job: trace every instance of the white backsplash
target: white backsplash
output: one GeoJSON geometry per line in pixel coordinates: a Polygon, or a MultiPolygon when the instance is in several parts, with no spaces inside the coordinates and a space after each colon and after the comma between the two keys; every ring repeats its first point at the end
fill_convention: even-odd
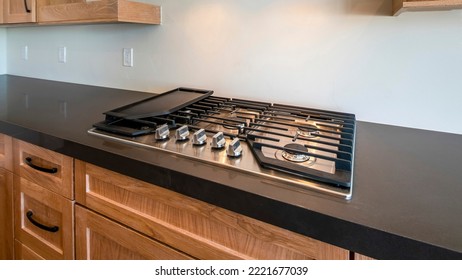
{"type": "MultiPolygon", "coordinates": [[[[229,96],[284,103],[355,113],[360,120],[462,134],[462,81],[462,10],[449,11],[405,13],[397,17],[390,16],[392,0],[145,0],[162,6],[162,26],[149,26],[124,24],[114,25],[51,26],[11,28],[7,30],[8,45],[7,73],[26,76],[88,84],[153,92],[161,92],[180,86],[214,89],[216,95],[229,96]],[[122,48],[134,48],[134,68],[122,66],[122,48]],[[61,45],[67,47],[67,63],[58,63],[58,49],[61,45]],[[29,61],[22,60],[21,51],[26,44],[29,49],[29,61]]],[[[0,30],[0,51],[4,35],[0,30]]],[[[4,63],[0,55],[0,73],[4,63]]]]}

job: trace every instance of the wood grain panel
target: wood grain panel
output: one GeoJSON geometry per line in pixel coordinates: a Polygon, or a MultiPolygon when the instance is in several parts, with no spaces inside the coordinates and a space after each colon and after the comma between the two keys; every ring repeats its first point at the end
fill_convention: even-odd
{"type": "Polygon", "coordinates": [[[36,0],[4,0],[4,23],[25,23],[36,22],[36,0]],[[31,11],[29,12],[26,11],[26,4],[29,10],[31,11]]]}
{"type": "Polygon", "coordinates": [[[14,258],[13,251],[13,241],[14,240],[13,227],[13,174],[10,172],[0,167],[0,260],[11,260],[14,258]]]}
{"type": "Polygon", "coordinates": [[[5,168],[6,170],[13,171],[13,159],[12,142],[12,138],[6,135],[2,134],[0,134],[0,168],[5,168]]]}
{"type": "Polygon", "coordinates": [[[376,259],[367,256],[356,253],[354,253],[354,260],[374,260],[376,259]]]}
{"type": "Polygon", "coordinates": [[[31,249],[17,240],[15,240],[15,255],[17,260],[43,260],[45,259],[31,249]]]}
{"type": "Polygon", "coordinates": [[[191,198],[117,173],[82,162],[76,160],[76,198],[77,202],[148,235],[160,241],[198,258],[205,259],[311,259],[322,258],[333,259],[342,258],[347,259],[349,255],[348,251],[250,218],[191,198]]]}
{"type": "Polygon", "coordinates": [[[398,15],[403,12],[412,11],[438,10],[458,9],[462,8],[462,0],[403,0],[393,0],[393,14],[398,15]]]}
{"type": "Polygon", "coordinates": [[[74,202],[65,198],[21,177],[14,175],[14,202],[15,224],[15,238],[19,241],[27,246],[41,256],[47,259],[74,259],[74,202]],[[34,213],[33,219],[46,226],[59,226],[58,232],[50,232],[42,229],[30,222],[26,215],[29,210],[34,213]]]}
{"type": "Polygon", "coordinates": [[[100,22],[125,22],[149,24],[160,24],[161,19],[160,14],[160,7],[154,5],[143,3],[121,0],[110,0],[90,1],[60,0],[56,1],[44,0],[38,0],[38,21],[41,23],[77,23],[100,22]]]}
{"type": "Polygon", "coordinates": [[[74,199],[73,168],[73,159],[67,156],[37,146],[26,142],[14,139],[13,142],[13,151],[14,173],[67,198],[74,199]],[[34,164],[49,169],[56,168],[57,172],[52,174],[34,169],[25,163],[27,157],[32,158],[34,164]]]}
{"type": "Polygon", "coordinates": [[[190,257],[131,230],[100,215],[78,206],[76,206],[76,233],[77,259],[98,260],[137,260],[150,259],[157,260],[192,259],[190,257]]]}

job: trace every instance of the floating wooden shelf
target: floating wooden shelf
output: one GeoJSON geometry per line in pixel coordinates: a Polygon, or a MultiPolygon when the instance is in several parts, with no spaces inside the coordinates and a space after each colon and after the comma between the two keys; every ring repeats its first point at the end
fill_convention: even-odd
{"type": "Polygon", "coordinates": [[[125,22],[130,23],[157,24],[161,24],[161,14],[159,6],[144,3],[121,0],[99,0],[95,1],[87,0],[37,0],[37,15],[39,24],[59,24],[100,23],[125,22]]]}
{"type": "Polygon", "coordinates": [[[462,8],[462,0],[404,0],[393,0],[393,13],[395,16],[407,11],[416,11],[435,10],[439,10],[458,9],[462,8]]]}

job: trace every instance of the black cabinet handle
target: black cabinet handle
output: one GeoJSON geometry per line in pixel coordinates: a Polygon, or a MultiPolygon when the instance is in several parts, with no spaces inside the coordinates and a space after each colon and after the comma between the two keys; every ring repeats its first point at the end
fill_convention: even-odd
{"type": "Polygon", "coordinates": [[[32,163],[32,158],[28,157],[26,157],[24,162],[29,166],[34,169],[38,170],[39,171],[53,174],[58,172],[58,169],[56,168],[46,168],[38,166],[32,163]]]}
{"type": "Polygon", "coordinates": [[[29,9],[27,2],[27,0],[24,0],[25,9],[27,13],[31,13],[31,9],[29,9]]]}
{"type": "Polygon", "coordinates": [[[57,226],[51,226],[53,227],[46,226],[36,221],[31,217],[33,217],[33,213],[30,209],[26,214],[26,215],[28,219],[31,223],[39,228],[44,230],[46,231],[53,232],[53,233],[58,231],[59,229],[59,227],[57,226]]]}

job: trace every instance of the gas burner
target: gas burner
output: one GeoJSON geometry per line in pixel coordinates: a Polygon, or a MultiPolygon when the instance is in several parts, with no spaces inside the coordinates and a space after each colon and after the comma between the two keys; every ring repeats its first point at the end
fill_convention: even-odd
{"type": "MultiPolygon", "coordinates": [[[[282,152],[282,157],[287,160],[293,162],[295,162],[299,163],[308,161],[310,158],[310,156],[292,151],[285,150],[283,151],[282,152]]],[[[300,144],[292,143],[285,145],[284,148],[290,148],[288,149],[296,150],[302,152],[308,152],[308,149],[304,146],[300,144]]]]}
{"type": "Polygon", "coordinates": [[[314,125],[306,125],[298,127],[297,131],[297,135],[302,136],[308,138],[313,138],[318,137],[319,133],[319,132],[318,128],[314,125]]]}

